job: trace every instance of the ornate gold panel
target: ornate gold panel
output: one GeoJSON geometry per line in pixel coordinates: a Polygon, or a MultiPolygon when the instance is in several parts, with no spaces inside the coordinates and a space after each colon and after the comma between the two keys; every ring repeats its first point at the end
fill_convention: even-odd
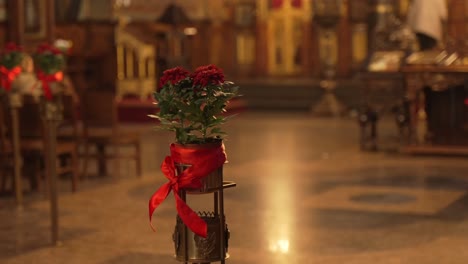
{"type": "Polygon", "coordinates": [[[354,65],[358,65],[362,63],[363,63],[367,56],[368,50],[368,43],[367,24],[363,23],[361,24],[357,24],[353,25],[352,32],[352,62],[354,65]]]}
{"type": "Polygon", "coordinates": [[[127,94],[131,94],[138,95],[140,98],[144,99],[150,96],[156,90],[155,64],[156,52],[154,46],[151,44],[146,44],[127,32],[121,26],[116,29],[115,39],[117,48],[117,83],[116,94],[118,97],[127,94]]]}
{"type": "Polygon", "coordinates": [[[247,65],[254,64],[255,62],[255,37],[253,34],[247,33],[239,33],[236,38],[236,45],[237,63],[241,65],[247,65]]]}
{"type": "Polygon", "coordinates": [[[320,61],[321,61],[323,65],[332,66],[336,66],[338,57],[338,50],[337,35],[335,31],[327,30],[319,30],[319,47],[320,61]]]}
{"type": "Polygon", "coordinates": [[[406,17],[407,15],[410,3],[410,0],[399,0],[399,13],[400,17],[406,17]]]}
{"type": "Polygon", "coordinates": [[[268,63],[267,67],[270,74],[275,75],[289,75],[301,72],[302,68],[302,51],[304,48],[304,33],[305,23],[311,23],[310,21],[312,12],[311,11],[310,1],[303,1],[301,8],[293,7],[291,0],[284,0],[283,4],[280,8],[270,9],[266,0],[259,0],[257,5],[259,9],[259,18],[266,20],[267,26],[267,49],[268,63]]]}

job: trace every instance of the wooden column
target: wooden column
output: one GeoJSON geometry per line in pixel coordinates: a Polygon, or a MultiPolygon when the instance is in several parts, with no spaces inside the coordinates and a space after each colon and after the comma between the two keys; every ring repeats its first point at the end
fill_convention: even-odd
{"type": "Polygon", "coordinates": [[[193,67],[196,68],[196,67],[210,63],[210,55],[211,43],[210,39],[211,37],[210,28],[210,24],[206,21],[202,21],[197,24],[197,33],[194,37],[193,41],[192,62],[193,67]]]}
{"type": "Polygon", "coordinates": [[[227,22],[224,22],[221,29],[222,45],[219,56],[220,56],[220,65],[228,75],[230,75],[235,72],[235,58],[236,52],[234,52],[236,49],[235,34],[233,25],[227,22]]]}
{"type": "Polygon", "coordinates": [[[352,53],[351,29],[351,25],[349,19],[348,13],[348,9],[349,5],[348,0],[342,0],[342,10],[343,8],[342,16],[338,24],[337,29],[338,52],[337,69],[337,77],[348,77],[350,73],[351,64],[352,58],[351,51],[352,53]]]}
{"type": "Polygon", "coordinates": [[[466,23],[468,22],[468,6],[467,8],[468,3],[464,0],[447,0],[448,11],[447,32],[448,37],[452,39],[456,44],[460,45],[465,41],[465,37],[467,33],[466,23]]]}
{"type": "Polygon", "coordinates": [[[369,26],[368,22],[369,18],[369,11],[370,9],[368,0],[354,0],[348,2],[348,18],[350,25],[351,37],[350,35],[351,48],[351,67],[353,74],[361,70],[367,56],[369,52],[369,33],[368,35],[369,26]]]}
{"type": "Polygon", "coordinates": [[[268,45],[267,40],[268,42],[267,29],[267,23],[263,21],[258,21],[257,24],[256,34],[257,38],[256,45],[256,71],[255,75],[258,76],[262,76],[266,75],[267,71],[268,62],[267,53],[268,45]]]}
{"type": "Polygon", "coordinates": [[[8,0],[7,3],[8,25],[8,41],[15,42],[20,45],[24,44],[24,36],[23,32],[24,26],[24,14],[23,16],[24,8],[24,1],[16,0],[8,0]]]}
{"type": "Polygon", "coordinates": [[[211,37],[209,38],[210,42],[210,55],[209,53],[210,60],[210,64],[220,65],[218,66],[222,67],[221,62],[223,56],[227,56],[228,55],[225,51],[226,46],[224,45],[227,44],[223,40],[223,24],[219,21],[213,21],[215,22],[211,23],[210,29],[210,33],[211,37]]]}
{"type": "Polygon", "coordinates": [[[311,55],[311,63],[313,75],[315,77],[319,77],[322,70],[321,64],[320,53],[320,27],[313,21],[311,21],[311,32],[312,36],[311,55]]]}
{"type": "Polygon", "coordinates": [[[314,49],[316,49],[313,39],[312,25],[311,21],[307,21],[307,22],[302,25],[304,25],[303,44],[302,52],[303,58],[303,70],[302,75],[305,77],[311,77],[313,74],[314,67],[313,66],[314,49]]]}

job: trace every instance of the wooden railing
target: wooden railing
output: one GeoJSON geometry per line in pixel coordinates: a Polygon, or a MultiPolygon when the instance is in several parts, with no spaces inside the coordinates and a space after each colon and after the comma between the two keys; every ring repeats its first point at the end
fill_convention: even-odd
{"type": "Polygon", "coordinates": [[[155,91],[156,87],[156,53],[154,45],[143,41],[123,27],[119,26],[116,29],[115,35],[117,66],[116,94],[118,98],[129,94],[138,96],[142,99],[145,99],[155,91]]]}

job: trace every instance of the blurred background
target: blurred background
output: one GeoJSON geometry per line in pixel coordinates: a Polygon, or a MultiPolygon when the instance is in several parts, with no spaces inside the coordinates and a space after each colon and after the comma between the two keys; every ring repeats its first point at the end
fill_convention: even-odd
{"type": "MultiPolygon", "coordinates": [[[[173,201],[167,201],[156,221],[161,230],[156,235],[147,228],[147,198],[166,180],[159,169],[173,139],[167,132],[154,131],[155,121],[147,116],[158,110],[153,98],[163,71],[179,65],[191,71],[202,65],[214,64],[223,69],[227,79],[239,86],[241,96],[230,101],[227,114],[238,114],[225,128],[229,136],[225,143],[230,163],[224,172],[238,183],[238,188],[226,192],[226,213],[232,220],[231,263],[466,263],[467,206],[468,102],[468,0],[54,0],[0,0],[0,48],[4,59],[11,43],[21,46],[24,53],[33,57],[39,46],[46,43],[60,50],[66,59],[63,84],[66,95],[57,137],[68,138],[67,143],[58,142],[58,199],[60,224],[54,223],[61,247],[49,246],[49,193],[41,119],[41,108],[26,97],[19,111],[21,162],[12,162],[12,105],[2,91],[0,154],[0,263],[175,263],[171,238],[175,215],[173,201]],[[84,132],[91,124],[110,129],[110,134],[84,132]],[[14,175],[15,167],[24,183],[20,188],[14,175]],[[123,147],[118,153],[111,147],[123,147]]],[[[14,84],[19,90],[32,88],[26,75],[35,71],[22,62],[22,79],[14,84]]],[[[9,75],[3,71],[2,86],[9,75]]]]}

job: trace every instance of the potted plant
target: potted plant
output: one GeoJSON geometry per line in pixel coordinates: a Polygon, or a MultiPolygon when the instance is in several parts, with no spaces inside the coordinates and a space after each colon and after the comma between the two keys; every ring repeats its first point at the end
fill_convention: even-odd
{"type": "Polygon", "coordinates": [[[226,108],[230,100],[238,96],[238,88],[232,82],[226,81],[222,70],[214,65],[207,65],[198,68],[192,73],[180,67],[169,69],[164,72],[157,90],[154,94],[159,110],[156,114],[150,116],[159,120],[158,128],[171,131],[175,134],[175,141],[170,147],[170,156],[166,157],[161,167],[162,172],[170,180],[154,193],[149,202],[150,223],[154,211],[168,195],[170,191],[174,191],[174,195],[176,199],[178,214],[181,220],[194,234],[204,238],[207,238],[207,223],[186,204],[184,199],[179,195],[181,191],[206,193],[222,189],[222,166],[227,161],[222,140],[226,134],[221,130],[221,125],[225,123],[230,116],[226,116],[226,108]]]}
{"type": "Polygon", "coordinates": [[[35,54],[34,55],[34,62],[36,70],[37,77],[42,85],[42,91],[44,96],[46,100],[52,100],[54,93],[59,91],[54,91],[56,81],[57,82],[61,82],[63,79],[63,72],[66,64],[65,57],[61,50],[47,43],[42,43],[44,44],[39,45],[35,54]]]}
{"type": "Polygon", "coordinates": [[[10,42],[5,47],[2,56],[0,60],[0,70],[1,84],[0,84],[4,91],[8,92],[12,89],[12,84],[18,76],[22,71],[21,65],[25,56],[22,48],[14,43],[10,42]]]}
{"type": "Polygon", "coordinates": [[[225,134],[220,127],[229,117],[224,116],[228,102],[233,98],[237,96],[238,91],[238,87],[234,86],[232,82],[226,81],[222,70],[214,65],[208,65],[197,68],[192,74],[180,67],[174,68],[164,71],[163,75],[160,80],[160,84],[158,89],[154,96],[160,111],[152,116],[160,121],[159,128],[171,131],[175,133],[176,142],[183,145],[192,144],[203,144],[217,142],[225,136],[225,134]]]}

